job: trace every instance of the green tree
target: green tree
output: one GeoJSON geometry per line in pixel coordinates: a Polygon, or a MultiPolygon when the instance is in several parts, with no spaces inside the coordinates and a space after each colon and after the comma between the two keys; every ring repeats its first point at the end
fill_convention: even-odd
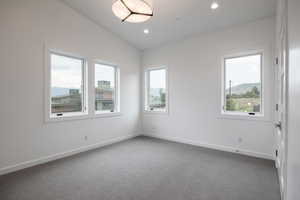
{"type": "Polygon", "coordinates": [[[159,91],[160,95],[160,100],[162,105],[165,105],[166,99],[166,95],[164,91],[162,90],[164,89],[160,89],[160,93],[159,91]]]}
{"type": "Polygon", "coordinates": [[[247,91],[247,92],[241,95],[241,98],[258,98],[260,94],[260,93],[257,87],[255,87],[257,86],[253,87],[251,91],[247,91]]]}
{"type": "Polygon", "coordinates": [[[236,103],[228,94],[226,97],[226,110],[229,111],[234,111],[236,108],[236,103]]]}
{"type": "Polygon", "coordinates": [[[260,94],[260,93],[257,87],[256,86],[252,88],[253,95],[254,94],[257,98],[260,94]]]}

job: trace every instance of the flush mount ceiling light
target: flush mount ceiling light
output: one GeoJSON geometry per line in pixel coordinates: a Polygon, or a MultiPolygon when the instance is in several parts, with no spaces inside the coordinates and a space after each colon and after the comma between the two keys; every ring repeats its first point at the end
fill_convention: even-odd
{"type": "Polygon", "coordinates": [[[124,21],[134,23],[138,23],[146,21],[152,17],[153,16],[153,12],[152,8],[148,3],[143,0],[117,0],[117,1],[113,3],[112,8],[113,13],[124,22],[124,21]]]}

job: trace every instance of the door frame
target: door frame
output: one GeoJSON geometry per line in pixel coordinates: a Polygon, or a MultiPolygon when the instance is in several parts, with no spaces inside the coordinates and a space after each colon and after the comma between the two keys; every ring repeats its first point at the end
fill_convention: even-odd
{"type": "Polygon", "coordinates": [[[279,183],[280,185],[281,199],[284,200],[286,199],[287,175],[287,159],[288,131],[288,84],[289,80],[288,61],[288,49],[287,16],[287,0],[279,0],[278,3],[277,13],[276,44],[276,61],[275,66],[276,70],[275,79],[276,108],[274,113],[275,117],[275,124],[281,123],[281,127],[275,128],[276,147],[275,148],[276,154],[275,161],[278,172],[279,183]],[[284,99],[282,101],[278,98],[284,99]],[[281,106],[279,103],[283,102],[281,106]]]}

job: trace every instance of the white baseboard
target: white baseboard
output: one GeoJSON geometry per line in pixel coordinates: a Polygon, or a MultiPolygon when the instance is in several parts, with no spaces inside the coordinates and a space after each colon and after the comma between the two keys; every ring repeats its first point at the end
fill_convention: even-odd
{"type": "Polygon", "coordinates": [[[138,135],[127,135],[125,136],[119,137],[111,139],[94,144],[82,147],[65,152],[52,155],[45,157],[16,164],[16,165],[5,167],[0,169],[0,175],[2,175],[17,171],[34,166],[42,164],[59,159],[77,154],[83,152],[102,147],[116,143],[132,138],[136,137],[138,135]]]}
{"type": "Polygon", "coordinates": [[[265,159],[270,160],[274,160],[274,158],[272,155],[256,152],[242,149],[238,149],[226,146],[218,145],[214,144],[210,144],[202,143],[190,140],[188,140],[180,138],[166,136],[154,135],[143,134],[144,136],[156,138],[170,141],[174,142],[187,144],[195,146],[207,148],[216,150],[234,153],[245,155],[253,157],[265,159]]]}
{"type": "MultiPolygon", "coordinates": [[[[0,169],[0,175],[2,175],[17,171],[34,166],[42,164],[59,159],[74,155],[83,152],[102,147],[119,142],[132,138],[139,136],[137,135],[128,135],[111,139],[95,144],[90,145],[82,147],[65,152],[56,154],[41,158],[24,162],[11,166],[5,167],[0,169]]],[[[247,150],[237,149],[230,147],[212,144],[201,143],[190,140],[183,139],[174,137],[164,136],[153,135],[143,134],[145,136],[150,137],[181,143],[207,148],[223,151],[241,154],[244,155],[260,158],[271,160],[274,160],[274,157],[271,155],[250,151],[247,150]]]]}

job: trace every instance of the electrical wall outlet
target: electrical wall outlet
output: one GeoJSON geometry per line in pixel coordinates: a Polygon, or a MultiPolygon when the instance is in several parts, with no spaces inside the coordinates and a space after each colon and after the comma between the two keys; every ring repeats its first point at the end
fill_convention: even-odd
{"type": "Polygon", "coordinates": [[[154,126],[151,127],[151,132],[153,132],[153,133],[157,131],[157,128],[154,126]]]}
{"type": "Polygon", "coordinates": [[[239,137],[238,139],[238,143],[240,143],[240,145],[243,141],[243,138],[239,137]]]}

